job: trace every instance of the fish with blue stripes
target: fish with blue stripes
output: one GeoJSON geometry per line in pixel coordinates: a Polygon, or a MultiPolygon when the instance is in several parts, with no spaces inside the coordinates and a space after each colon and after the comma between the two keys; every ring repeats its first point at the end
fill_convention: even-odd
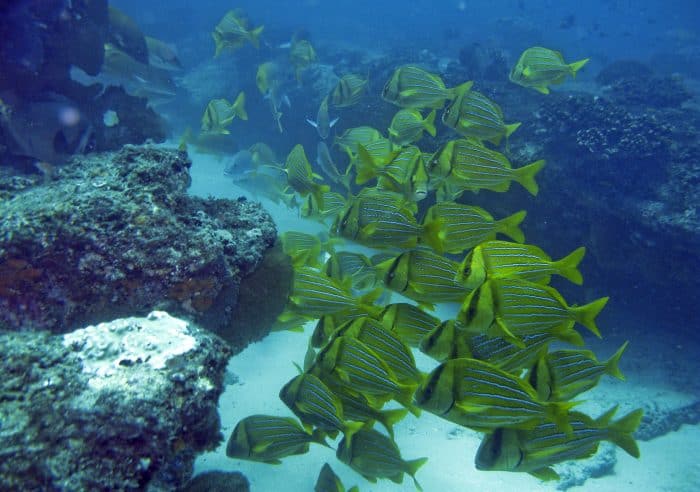
{"type": "Polygon", "coordinates": [[[628,344],[626,341],[606,362],[599,362],[593,352],[589,350],[559,350],[544,354],[531,369],[528,378],[532,385],[536,388],[541,399],[553,401],[560,401],[569,400],[582,393],[596,386],[603,375],[607,374],[621,380],[625,380],[624,376],[618,366],[620,359],[628,344]]]}
{"type": "Polygon", "coordinates": [[[502,219],[496,221],[491,214],[481,208],[451,201],[441,201],[430,207],[427,211],[422,222],[425,227],[433,223],[439,223],[439,233],[433,245],[438,252],[444,253],[459,254],[478,245],[482,242],[495,239],[497,234],[502,234],[521,244],[525,240],[524,235],[519,226],[526,216],[526,211],[520,211],[502,219]]]}
{"type": "Polygon", "coordinates": [[[459,139],[449,141],[440,148],[427,163],[427,167],[431,180],[431,187],[438,189],[441,183],[446,183],[452,188],[474,191],[485,189],[497,192],[505,192],[509,190],[512,181],[517,182],[535,197],[540,189],[534,177],[546,165],[543,159],[515,169],[506,156],[499,152],[485,147],[482,143],[473,139],[459,139]]]}
{"type": "Polygon", "coordinates": [[[584,247],[578,248],[564,258],[554,261],[539,247],[528,244],[519,244],[511,242],[496,240],[492,240],[481,243],[472,249],[461,262],[458,280],[468,287],[475,288],[482,284],[487,278],[506,277],[518,278],[548,285],[553,274],[557,274],[577,285],[583,284],[583,279],[578,267],[584,256],[586,251],[584,247]]]}
{"type": "Polygon", "coordinates": [[[382,91],[382,99],[403,108],[411,108],[420,109],[424,108],[439,109],[444,105],[445,101],[453,98],[458,91],[467,92],[474,82],[467,82],[454,89],[447,88],[441,78],[437,75],[415,66],[408,65],[397,68],[385,85],[382,91]]]}
{"type": "Polygon", "coordinates": [[[416,305],[408,303],[393,303],[385,306],[380,313],[376,316],[385,327],[394,333],[410,347],[418,347],[425,335],[441,322],[438,318],[427,313],[416,305]]]}
{"type": "Polygon", "coordinates": [[[348,392],[363,395],[373,408],[380,408],[387,400],[394,399],[418,416],[421,412],[412,404],[412,397],[417,384],[402,384],[385,361],[364,343],[352,337],[346,336],[336,337],[319,352],[313,365],[309,371],[331,386],[339,385],[346,388],[348,392]]]}
{"type": "MultiPolygon", "coordinates": [[[[332,469],[328,463],[325,462],[320,472],[314,488],[314,492],[346,492],[345,488],[342,482],[332,469]]],[[[347,490],[347,492],[360,492],[358,486],[354,486],[347,490]]]]}
{"type": "Polygon", "coordinates": [[[323,209],[324,205],[323,198],[324,193],[330,191],[330,186],[318,183],[315,179],[322,179],[318,175],[314,173],[306,155],[303,146],[296,144],[287,157],[284,169],[287,175],[287,179],[288,185],[302,196],[313,195],[319,207],[323,209]]]}
{"type": "Polygon", "coordinates": [[[563,433],[554,425],[548,422],[544,422],[529,430],[507,429],[503,428],[486,435],[477,451],[475,462],[477,470],[494,471],[523,472],[528,473],[542,480],[556,480],[560,478],[551,466],[565,461],[583,459],[593,456],[597,452],[600,441],[609,441],[620,447],[632,457],[639,458],[640,452],[633,435],[639,426],[643,415],[642,408],[632,411],[616,421],[611,421],[617,409],[617,405],[595,420],[581,412],[570,412],[569,421],[572,429],[571,433],[563,433]]]}
{"type": "Polygon", "coordinates": [[[305,454],[309,449],[310,443],[317,443],[328,447],[323,432],[308,433],[294,418],[256,414],[247,417],[238,422],[227,443],[226,452],[227,457],[274,464],[280,464],[282,458],[294,455],[305,454]]]}
{"type": "Polygon", "coordinates": [[[480,286],[472,291],[464,301],[457,316],[472,333],[501,337],[520,347],[524,347],[521,336],[537,333],[549,333],[559,338],[569,339],[574,323],[579,323],[600,338],[600,332],[596,324],[596,318],[608,301],[609,297],[603,297],[582,306],[569,306],[559,292],[552,287],[520,279],[507,277],[488,279],[480,286]]]}
{"type": "Polygon", "coordinates": [[[421,306],[432,308],[434,302],[461,302],[471,290],[455,280],[458,269],[458,263],[427,249],[417,248],[402,253],[377,265],[378,277],[384,281],[385,285],[394,291],[418,302],[421,306]]]}
{"type": "Polygon", "coordinates": [[[479,92],[472,90],[457,90],[455,97],[442,113],[442,122],[464,137],[474,138],[480,141],[485,140],[499,146],[503,136],[507,138],[520,127],[521,123],[506,124],[500,106],[479,92]]]}
{"type": "Polygon", "coordinates": [[[489,363],[469,358],[460,358],[446,361],[433,370],[416,392],[415,401],[419,407],[449,421],[480,431],[489,432],[501,427],[527,429],[532,429],[543,420],[555,423],[557,427],[565,432],[571,432],[571,427],[568,422],[568,411],[577,403],[567,402],[544,402],[539,399],[536,391],[528,382],[489,363]]]}
{"type": "Polygon", "coordinates": [[[410,385],[418,385],[422,380],[422,375],[416,367],[416,362],[410,348],[400,339],[377,320],[367,317],[349,321],[338,327],[332,336],[335,337],[339,336],[352,337],[362,342],[384,361],[391,370],[399,383],[410,385]]]}
{"type": "Polygon", "coordinates": [[[373,429],[363,429],[353,434],[345,437],[340,441],[336,454],[337,458],[359,473],[369,481],[374,483],[380,478],[387,478],[398,484],[403,483],[403,475],[407,474],[412,477],[416,488],[420,491],[423,491],[415,476],[420,467],[427,463],[427,458],[421,458],[413,460],[404,460],[396,443],[389,437],[373,429]]]}
{"type": "Polygon", "coordinates": [[[364,424],[356,422],[344,422],[343,407],[341,401],[328,387],[325,383],[311,373],[302,373],[285,384],[279,393],[279,397],[301,421],[306,426],[313,426],[327,433],[330,437],[335,438],[339,432],[348,433],[357,431],[364,424]]]}
{"type": "Polygon", "coordinates": [[[550,94],[550,85],[563,83],[568,76],[575,77],[578,71],[588,63],[589,57],[572,63],[565,63],[562,53],[543,47],[532,47],[525,50],[521,55],[509,75],[510,81],[521,86],[534,89],[543,94],[550,94]]]}

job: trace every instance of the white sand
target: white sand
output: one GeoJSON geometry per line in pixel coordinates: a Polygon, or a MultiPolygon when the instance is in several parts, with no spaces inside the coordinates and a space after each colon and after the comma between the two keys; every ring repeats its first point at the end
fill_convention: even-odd
{"type": "MultiPolygon", "coordinates": [[[[521,491],[556,490],[556,483],[544,483],[526,474],[476,471],[473,462],[480,439],[478,433],[457,426],[424,412],[420,419],[410,416],[395,426],[396,441],[405,460],[426,456],[430,459],[416,474],[425,492],[488,491],[521,491]]],[[[229,368],[239,379],[239,383],[228,387],[220,399],[220,412],[224,434],[227,440],[237,422],[248,415],[259,413],[287,416],[293,415],[278,398],[278,390],[297,373],[291,362],[302,363],[311,327],[307,326],[305,333],[278,332],[251,346],[231,360],[229,368]]],[[[587,480],[583,486],[568,489],[601,492],[636,492],[657,491],[680,492],[700,490],[700,426],[683,426],[679,431],[647,442],[639,442],[642,458],[637,460],[618,449],[614,474],[587,480]]],[[[218,450],[198,457],[195,466],[195,473],[211,470],[241,471],[249,478],[252,492],[312,491],[323,462],[329,462],[347,488],[356,483],[362,492],[415,490],[409,476],[401,486],[384,479],[373,485],[336,459],[332,450],[314,444],[308,454],[286,458],[281,465],[271,465],[235,460],[225,457],[225,441],[218,450]]],[[[627,361],[623,356],[622,369],[629,378],[625,383],[604,378],[599,386],[585,395],[587,401],[584,408],[595,415],[615,403],[621,403],[619,415],[648,401],[655,401],[675,408],[693,402],[693,396],[669,390],[652,366],[646,374],[626,370],[627,361]]],[[[192,194],[236,199],[241,194],[250,195],[233,186],[230,179],[222,175],[223,163],[209,157],[194,154],[192,194]]],[[[274,217],[280,232],[291,229],[315,232],[323,229],[317,224],[303,221],[286,209],[261,200],[274,217]]],[[[420,369],[427,370],[435,364],[417,353],[420,369]]],[[[614,351],[609,349],[599,355],[601,359],[614,351]]]]}

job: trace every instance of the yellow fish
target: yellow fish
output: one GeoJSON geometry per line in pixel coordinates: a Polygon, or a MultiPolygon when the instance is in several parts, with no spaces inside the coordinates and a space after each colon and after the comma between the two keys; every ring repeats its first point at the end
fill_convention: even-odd
{"type": "Polygon", "coordinates": [[[331,103],[338,108],[351,106],[358,103],[361,99],[365,91],[368,82],[369,81],[356,74],[347,74],[340,78],[337,84],[331,93],[331,103]]]}
{"type": "Polygon", "coordinates": [[[532,47],[524,51],[510,73],[509,79],[516,84],[534,89],[543,94],[549,94],[549,85],[563,83],[568,75],[575,77],[576,73],[588,62],[589,58],[567,64],[560,52],[541,47],[532,47]]]}
{"type": "MultiPolygon", "coordinates": [[[[403,108],[420,108],[441,109],[445,101],[453,98],[458,89],[448,89],[440,77],[418,67],[409,65],[397,68],[390,79],[385,85],[382,92],[382,99],[403,108]]],[[[458,90],[468,90],[473,82],[467,82],[460,86],[458,90]]]]}
{"type": "Polygon", "coordinates": [[[245,108],[245,92],[240,92],[232,105],[225,99],[214,99],[209,102],[205,111],[202,117],[202,132],[213,134],[226,135],[231,134],[227,128],[236,117],[246,121],[248,118],[245,108]]]}
{"type": "Polygon", "coordinates": [[[313,172],[311,166],[307,158],[303,147],[298,143],[290,152],[286,160],[285,169],[289,186],[303,196],[312,195],[321,210],[324,206],[323,197],[324,193],[330,191],[330,186],[316,183],[315,179],[320,179],[322,178],[313,172]]]}
{"type": "Polygon", "coordinates": [[[259,38],[265,26],[260,26],[250,30],[248,20],[240,10],[231,10],[225,14],[212,33],[212,36],[215,42],[215,57],[219,56],[224,49],[236,50],[249,42],[256,48],[259,48],[259,38]]]}
{"type": "Polygon", "coordinates": [[[436,135],[435,120],[436,114],[435,110],[431,111],[425,119],[419,110],[415,109],[401,109],[393,117],[388,130],[390,139],[395,145],[402,146],[408,145],[421,139],[425,131],[434,138],[436,135]]]}

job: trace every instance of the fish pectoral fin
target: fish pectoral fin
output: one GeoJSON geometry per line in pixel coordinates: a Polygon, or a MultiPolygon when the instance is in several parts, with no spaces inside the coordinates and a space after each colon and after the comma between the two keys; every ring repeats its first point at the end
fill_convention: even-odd
{"type": "Polygon", "coordinates": [[[549,88],[546,86],[534,86],[533,88],[539,92],[546,95],[547,94],[551,93],[550,92],[549,88]]]}
{"type": "Polygon", "coordinates": [[[406,89],[404,90],[399,92],[399,95],[402,97],[409,97],[414,95],[418,93],[418,90],[416,89],[406,89]]]}
{"type": "Polygon", "coordinates": [[[350,382],[350,378],[349,373],[341,368],[337,367],[336,366],[335,371],[335,372],[339,378],[340,379],[344,382],[348,383],[350,382]]]}
{"type": "Polygon", "coordinates": [[[543,468],[528,472],[528,473],[541,480],[546,481],[557,480],[560,478],[559,474],[554,471],[555,470],[550,467],[543,468]]]}
{"type": "Polygon", "coordinates": [[[263,453],[272,443],[273,442],[268,442],[266,443],[261,443],[256,445],[251,448],[251,451],[256,454],[263,453]]]}
{"type": "Polygon", "coordinates": [[[462,403],[455,402],[454,407],[466,413],[473,414],[478,413],[482,413],[490,409],[489,407],[484,405],[473,405],[462,403]]]}

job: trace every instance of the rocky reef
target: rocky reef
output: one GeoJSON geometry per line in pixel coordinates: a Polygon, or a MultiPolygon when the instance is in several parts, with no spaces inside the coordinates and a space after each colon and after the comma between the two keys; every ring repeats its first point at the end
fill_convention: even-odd
{"type": "MultiPolygon", "coordinates": [[[[42,177],[6,175],[0,182],[0,214],[3,218],[0,228],[0,324],[11,330],[39,329],[65,333],[85,324],[162,309],[192,319],[204,327],[222,335],[239,349],[265,334],[256,326],[238,326],[236,334],[230,331],[242,281],[260,265],[276,237],[276,230],[271,218],[258,204],[244,200],[204,199],[187,195],[190,162],[185,152],[151,147],[126,146],[119,152],[75,157],[70,163],[42,177]]],[[[256,300],[261,309],[269,309],[268,298],[258,296],[256,300]]]]}
{"type": "Polygon", "coordinates": [[[225,368],[232,351],[223,340],[164,312],[152,312],[145,318],[126,318],[80,329],[65,335],[54,335],[27,331],[0,335],[0,349],[4,355],[0,364],[0,490],[143,490],[162,491],[179,490],[190,478],[196,453],[215,448],[221,439],[217,402],[222,391],[225,368]]]}

